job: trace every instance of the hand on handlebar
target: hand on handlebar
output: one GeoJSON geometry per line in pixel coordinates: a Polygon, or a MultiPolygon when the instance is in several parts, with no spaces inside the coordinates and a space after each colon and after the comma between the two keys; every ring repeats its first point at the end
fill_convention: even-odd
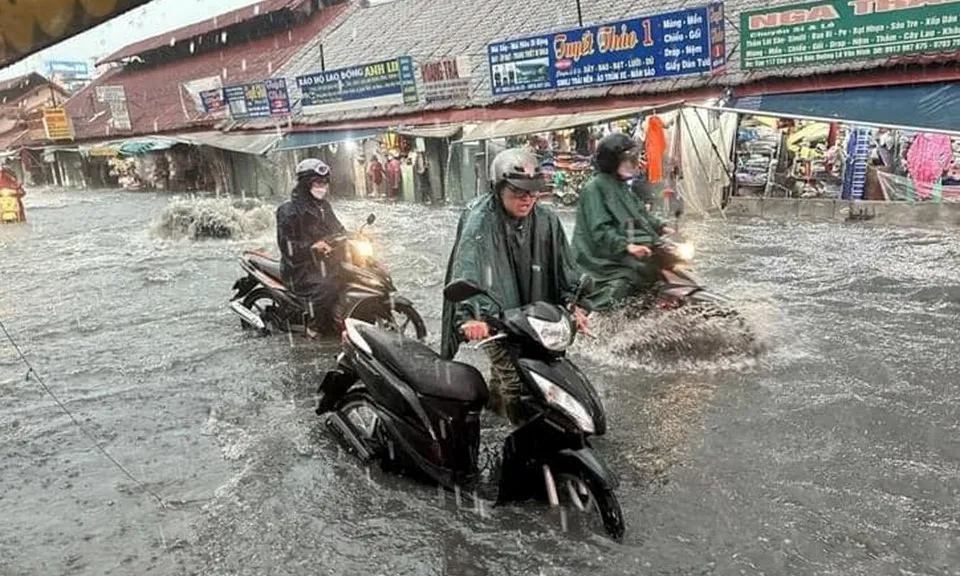
{"type": "Polygon", "coordinates": [[[474,320],[465,322],[461,327],[461,330],[467,340],[473,342],[483,340],[490,336],[490,327],[486,322],[474,320]]]}
{"type": "Polygon", "coordinates": [[[328,255],[332,250],[330,244],[323,240],[319,240],[311,246],[313,250],[318,252],[324,256],[328,255]]]}
{"type": "Polygon", "coordinates": [[[630,254],[639,259],[644,259],[648,257],[652,254],[652,250],[646,246],[635,244],[630,244],[627,246],[627,250],[630,254]]]}
{"type": "Polygon", "coordinates": [[[578,332],[590,337],[594,336],[589,329],[589,324],[586,310],[574,305],[572,311],[578,332]]]}

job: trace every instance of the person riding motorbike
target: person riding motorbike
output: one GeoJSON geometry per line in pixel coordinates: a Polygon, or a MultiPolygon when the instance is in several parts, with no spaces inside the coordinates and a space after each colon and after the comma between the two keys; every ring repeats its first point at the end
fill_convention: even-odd
{"type": "Polygon", "coordinates": [[[284,282],[293,293],[309,301],[310,326],[308,334],[313,335],[315,330],[325,333],[337,332],[335,309],[340,289],[339,259],[343,256],[327,241],[330,237],[345,231],[327,198],[329,188],[330,168],[319,159],[309,158],[300,162],[296,169],[297,182],[291,194],[291,199],[279,206],[276,212],[278,245],[281,256],[281,271],[284,282]]]}
{"type": "Polygon", "coordinates": [[[661,236],[675,233],[663,220],[647,210],[644,201],[627,182],[634,178],[638,163],[638,144],[627,135],[615,132],[603,138],[598,144],[596,155],[596,172],[583,187],[578,207],[572,245],[576,263],[596,281],[596,291],[588,298],[594,310],[610,309],[623,300],[651,287],[656,278],[656,269],[649,259],[661,236]]]}
{"type": "MultiPolygon", "coordinates": [[[[490,165],[491,192],[480,197],[462,217],[446,274],[447,279],[466,279],[488,290],[507,310],[539,301],[571,306],[580,331],[587,331],[586,312],[573,304],[579,278],[571,256],[564,231],[556,214],[549,208],[537,203],[537,194],[546,187],[536,156],[517,147],[497,154],[490,165]]],[[[442,329],[442,358],[453,359],[462,341],[479,341],[491,336],[490,327],[482,318],[497,314],[498,308],[488,296],[480,295],[460,303],[444,302],[442,329]]],[[[498,341],[492,341],[486,347],[491,363],[490,394],[489,408],[512,421],[516,419],[515,410],[522,383],[511,362],[508,349],[498,341]]]]}

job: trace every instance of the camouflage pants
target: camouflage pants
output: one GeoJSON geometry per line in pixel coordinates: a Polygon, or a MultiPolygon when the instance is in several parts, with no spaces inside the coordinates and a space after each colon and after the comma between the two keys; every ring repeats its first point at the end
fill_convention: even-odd
{"type": "Polygon", "coordinates": [[[514,424],[517,419],[517,408],[522,389],[522,380],[510,356],[509,350],[499,342],[493,341],[484,346],[491,364],[491,374],[488,385],[489,389],[488,409],[508,419],[514,424]]]}

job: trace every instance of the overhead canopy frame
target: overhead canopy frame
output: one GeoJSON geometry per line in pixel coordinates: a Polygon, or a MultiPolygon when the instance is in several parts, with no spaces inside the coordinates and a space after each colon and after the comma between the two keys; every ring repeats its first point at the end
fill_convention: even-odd
{"type": "Polygon", "coordinates": [[[466,142],[495,139],[544,132],[548,132],[573,128],[577,127],[611,122],[643,113],[653,111],[664,112],[684,105],[682,101],[655,106],[641,106],[600,111],[582,112],[568,114],[509,119],[478,123],[471,128],[465,129],[464,134],[457,142],[466,142]]]}

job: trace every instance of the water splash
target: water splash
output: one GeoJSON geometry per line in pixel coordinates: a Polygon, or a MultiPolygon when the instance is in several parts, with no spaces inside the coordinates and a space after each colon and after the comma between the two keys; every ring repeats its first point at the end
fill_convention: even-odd
{"type": "Polygon", "coordinates": [[[576,350],[602,365],[656,372],[729,370],[752,366],[759,357],[775,345],[775,337],[779,332],[772,306],[757,304],[737,309],[738,314],[729,316],[716,316],[691,308],[642,311],[636,306],[590,316],[591,332],[603,337],[596,339],[579,338],[576,350]]]}
{"type": "Polygon", "coordinates": [[[274,208],[256,199],[235,199],[231,200],[179,198],[170,202],[152,229],[157,236],[170,238],[207,239],[240,239],[253,238],[274,226],[274,208]]]}

